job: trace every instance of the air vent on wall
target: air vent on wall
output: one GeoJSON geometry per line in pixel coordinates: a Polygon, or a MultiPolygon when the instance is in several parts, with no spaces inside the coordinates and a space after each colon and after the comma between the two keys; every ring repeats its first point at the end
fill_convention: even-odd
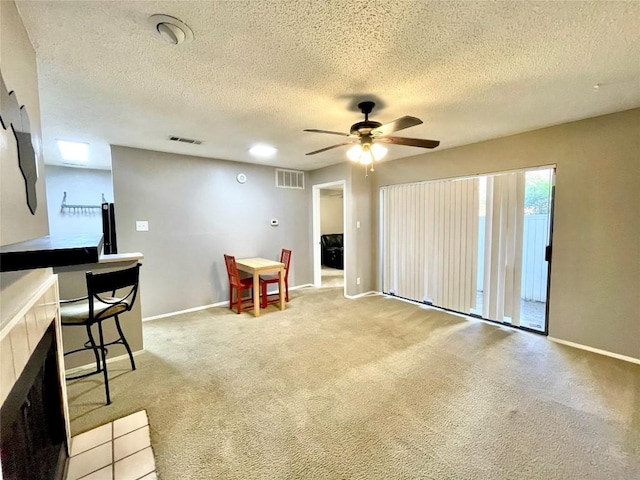
{"type": "Polygon", "coordinates": [[[198,140],[174,136],[170,136],[168,140],[179,142],[191,144],[198,145],[202,144],[202,141],[198,140]]]}
{"type": "Polygon", "coordinates": [[[304,189],[304,172],[295,170],[276,169],[276,187],[281,188],[300,189],[304,189]]]}

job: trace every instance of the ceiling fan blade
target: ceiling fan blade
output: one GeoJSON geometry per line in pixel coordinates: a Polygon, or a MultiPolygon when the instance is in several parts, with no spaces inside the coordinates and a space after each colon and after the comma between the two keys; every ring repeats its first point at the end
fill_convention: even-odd
{"type": "Polygon", "coordinates": [[[326,151],[332,149],[343,146],[352,144],[354,142],[346,142],[338,144],[328,147],[322,149],[307,153],[306,155],[312,155],[326,151]]]}
{"type": "Polygon", "coordinates": [[[422,124],[422,120],[415,117],[405,116],[400,118],[376,128],[374,128],[371,132],[372,135],[377,136],[387,135],[396,131],[408,128],[422,124]]]}
{"type": "Polygon", "coordinates": [[[350,136],[350,135],[345,133],[339,132],[330,131],[315,129],[306,129],[303,131],[307,132],[320,133],[336,135],[345,136],[350,136]]]}
{"type": "Polygon", "coordinates": [[[393,144],[409,146],[427,148],[435,148],[440,145],[440,141],[434,140],[422,139],[418,139],[402,137],[386,137],[382,138],[376,139],[376,142],[388,143],[393,144]]]}

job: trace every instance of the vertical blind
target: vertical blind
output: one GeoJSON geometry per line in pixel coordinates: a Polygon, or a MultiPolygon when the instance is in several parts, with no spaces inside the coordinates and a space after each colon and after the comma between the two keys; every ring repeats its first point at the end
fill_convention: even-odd
{"type": "Polygon", "coordinates": [[[418,301],[428,301],[437,306],[467,313],[475,306],[476,299],[478,240],[478,178],[461,180],[429,182],[417,184],[382,187],[383,219],[383,291],[405,298],[418,301]]]}
{"type": "Polygon", "coordinates": [[[483,317],[501,322],[506,321],[517,327],[520,323],[520,306],[522,267],[525,183],[525,171],[487,177],[487,186],[484,271],[483,317]]]}

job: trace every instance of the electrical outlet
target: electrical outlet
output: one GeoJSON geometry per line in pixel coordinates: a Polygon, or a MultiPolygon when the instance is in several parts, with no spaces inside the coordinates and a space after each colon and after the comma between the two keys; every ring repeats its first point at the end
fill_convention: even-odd
{"type": "Polygon", "coordinates": [[[360,277],[357,277],[356,282],[357,285],[360,285],[361,281],[360,277]]]}
{"type": "Polygon", "coordinates": [[[360,226],[360,221],[357,221],[356,224],[356,228],[358,228],[359,230],[360,226]]]}
{"type": "Polygon", "coordinates": [[[148,221],[136,221],[136,231],[148,231],[149,229],[148,221]]]}

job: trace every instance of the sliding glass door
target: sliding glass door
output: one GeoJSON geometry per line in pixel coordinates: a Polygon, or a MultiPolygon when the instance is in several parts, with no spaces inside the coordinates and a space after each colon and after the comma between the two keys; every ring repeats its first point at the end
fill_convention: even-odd
{"type": "Polygon", "coordinates": [[[547,259],[551,228],[553,168],[546,168],[461,179],[384,187],[381,192],[382,212],[382,274],[383,292],[495,321],[546,333],[546,310],[549,265],[547,259]]]}

